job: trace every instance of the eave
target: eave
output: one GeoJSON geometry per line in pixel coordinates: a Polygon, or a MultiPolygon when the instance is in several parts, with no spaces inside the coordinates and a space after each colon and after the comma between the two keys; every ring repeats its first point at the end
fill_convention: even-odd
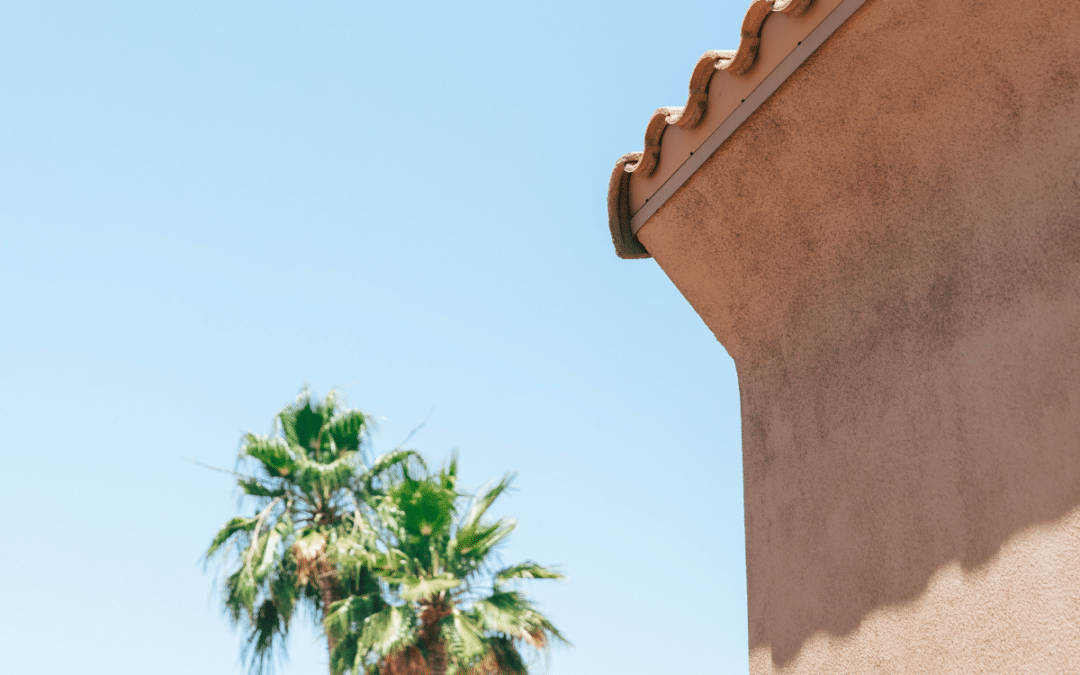
{"type": "Polygon", "coordinates": [[[690,80],[688,101],[684,107],[659,108],[646,126],[644,151],[626,154],[617,161],[608,188],[609,225],[616,251],[620,258],[647,258],[651,256],[635,235],[656,211],[723,145],[724,141],[770,97],[866,0],[754,0],[744,16],[738,50],[706,52],[697,62],[690,80]]]}

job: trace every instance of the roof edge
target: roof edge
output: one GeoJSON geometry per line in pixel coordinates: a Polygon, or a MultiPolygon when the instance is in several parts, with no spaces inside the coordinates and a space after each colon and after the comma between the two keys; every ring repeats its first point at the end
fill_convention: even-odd
{"type": "MultiPolygon", "coordinates": [[[[636,237],[635,215],[631,208],[629,190],[630,178],[636,173],[646,177],[653,175],[658,168],[664,133],[669,126],[676,125],[683,129],[692,129],[704,121],[708,112],[709,86],[715,73],[723,69],[736,77],[749,73],[757,61],[760,50],[762,29],[770,16],[780,13],[793,17],[802,16],[815,0],[753,0],[743,19],[738,50],[730,51],[708,51],[700,57],[690,78],[688,100],[684,107],[667,107],[658,109],[650,119],[646,129],[643,152],[625,154],[616,163],[609,184],[608,196],[609,226],[617,255],[627,260],[652,257],[636,237]]],[[[669,188],[670,178],[654,197],[662,192],[670,193],[657,203],[648,206],[653,213],[719,146],[791,73],[787,72],[780,78],[770,77],[775,86],[763,96],[756,97],[751,110],[740,109],[751,103],[749,99],[727,118],[735,124],[721,124],[717,132],[725,131],[720,141],[712,142],[712,136],[702,146],[714,146],[706,153],[691,153],[695,162],[688,172],[682,166],[678,172],[687,174],[675,185],[669,188]]],[[[797,62],[790,69],[792,73],[864,0],[841,2],[836,9],[848,4],[855,5],[836,21],[829,21],[831,14],[814,29],[829,28],[814,45],[807,44],[797,62]]]]}
{"type": "Polygon", "coordinates": [[[641,159],[643,153],[635,152],[620,157],[615,166],[610,179],[608,193],[608,205],[609,225],[616,254],[622,259],[634,259],[651,258],[650,254],[641,243],[631,229],[632,216],[629,199],[629,181],[632,169],[626,169],[630,165],[636,165],[641,159]]]}

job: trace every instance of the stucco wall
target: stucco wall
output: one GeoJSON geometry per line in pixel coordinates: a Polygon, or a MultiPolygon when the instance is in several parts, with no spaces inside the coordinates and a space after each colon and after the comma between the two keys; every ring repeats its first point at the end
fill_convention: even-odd
{"type": "Polygon", "coordinates": [[[751,666],[752,673],[1080,673],[1080,3],[1033,3],[1016,0],[870,0],[699,171],[639,232],[639,238],[732,355],[738,368],[742,403],[751,666]]]}

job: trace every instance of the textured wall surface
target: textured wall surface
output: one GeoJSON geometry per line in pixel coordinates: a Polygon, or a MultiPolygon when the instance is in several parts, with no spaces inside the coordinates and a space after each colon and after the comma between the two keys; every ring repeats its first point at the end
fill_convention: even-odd
{"type": "Polygon", "coordinates": [[[1080,3],[1034,3],[1010,0],[870,0],[699,171],[639,232],[640,239],[733,356],[739,372],[742,405],[751,663],[752,673],[1080,673],[1080,3]]]}

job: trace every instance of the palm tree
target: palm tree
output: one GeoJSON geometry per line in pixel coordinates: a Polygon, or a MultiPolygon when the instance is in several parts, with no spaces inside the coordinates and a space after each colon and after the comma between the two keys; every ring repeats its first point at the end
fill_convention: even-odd
{"type": "Polygon", "coordinates": [[[331,658],[331,672],[378,675],[528,675],[524,651],[544,652],[554,640],[567,642],[552,624],[512,583],[522,579],[562,579],[557,571],[531,562],[495,569],[495,550],[515,528],[515,521],[504,519],[489,521],[484,518],[494,501],[510,487],[513,475],[508,475],[470,500],[456,490],[457,462],[455,458],[437,474],[413,478],[408,472],[384,494],[369,497],[377,526],[373,539],[339,546],[336,559],[340,569],[367,569],[378,576],[382,585],[380,597],[389,601],[373,613],[375,595],[354,593],[332,605],[324,623],[328,634],[339,640],[331,658]]]}
{"type": "MultiPolygon", "coordinates": [[[[253,515],[234,517],[215,535],[205,557],[222,556],[224,565],[233,569],[224,583],[224,605],[233,622],[244,625],[248,632],[243,654],[254,673],[273,669],[275,649],[284,657],[284,638],[298,605],[307,605],[313,616],[324,617],[328,608],[346,597],[361,596],[369,600],[368,612],[375,613],[383,607],[377,579],[362,565],[339,570],[331,561],[333,549],[342,538],[353,544],[371,538],[362,512],[363,500],[381,494],[395,469],[399,471],[416,454],[398,449],[366,464],[370,449],[368,416],[358,410],[344,408],[332,389],[322,401],[314,399],[306,389],[276,416],[272,435],[245,434],[237,464],[250,472],[234,472],[244,500],[255,504],[253,515]]],[[[326,635],[330,652],[336,648],[334,635],[326,635]]]]}

